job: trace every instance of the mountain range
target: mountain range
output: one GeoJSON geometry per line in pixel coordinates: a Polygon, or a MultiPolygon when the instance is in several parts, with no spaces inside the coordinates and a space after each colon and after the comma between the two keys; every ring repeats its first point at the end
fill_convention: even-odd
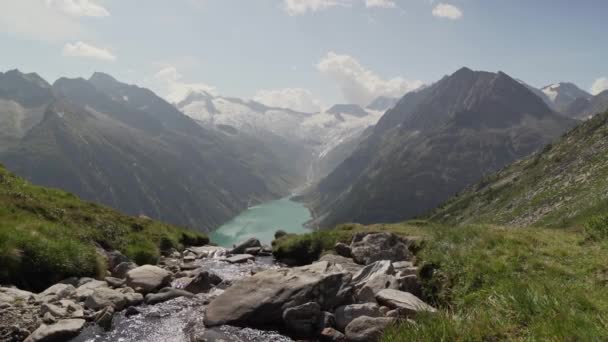
{"type": "Polygon", "coordinates": [[[576,121],[556,113],[539,97],[522,84],[501,72],[495,73],[474,71],[463,68],[426,88],[407,94],[381,118],[376,126],[368,130],[352,154],[305,196],[317,215],[314,224],[327,227],[344,222],[370,223],[381,222],[395,222],[422,215],[489,173],[495,171],[516,160],[530,154],[556,139],[564,132],[575,125],[576,121]]]}

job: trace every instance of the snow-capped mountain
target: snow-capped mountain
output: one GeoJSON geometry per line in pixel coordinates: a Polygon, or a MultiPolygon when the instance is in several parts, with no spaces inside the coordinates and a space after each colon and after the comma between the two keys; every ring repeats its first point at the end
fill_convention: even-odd
{"type": "Polygon", "coordinates": [[[566,108],[576,100],[580,98],[590,99],[592,95],[584,91],[572,83],[564,82],[553,84],[542,88],[541,90],[557,108],[557,109],[561,110],[566,108]]]}
{"type": "MultiPolygon", "coordinates": [[[[367,128],[376,124],[382,115],[383,111],[367,110],[357,105],[345,104],[337,105],[317,113],[302,113],[290,109],[270,107],[255,101],[213,95],[205,92],[192,93],[176,105],[181,111],[195,120],[204,127],[217,129],[226,132],[228,127],[241,133],[266,141],[269,135],[280,137],[282,141],[305,147],[310,151],[310,159],[307,164],[313,165],[317,163],[339,145],[353,140],[357,137],[367,128]]],[[[315,171],[311,171],[310,178],[318,179],[315,171]]],[[[325,168],[314,165],[311,170],[325,168]]],[[[341,157],[332,157],[333,160],[341,157]]]]}

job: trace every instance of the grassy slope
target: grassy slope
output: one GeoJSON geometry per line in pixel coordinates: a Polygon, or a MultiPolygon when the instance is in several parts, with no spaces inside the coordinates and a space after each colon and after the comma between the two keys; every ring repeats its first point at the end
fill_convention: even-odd
{"type": "Polygon", "coordinates": [[[323,252],[329,250],[335,241],[347,241],[354,232],[364,230],[392,231],[407,236],[419,236],[424,239],[417,254],[417,263],[420,268],[427,300],[442,310],[438,315],[417,318],[418,325],[399,325],[385,334],[384,341],[441,341],[548,340],[600,340],[608,338],[608,264],[608,244],[607,240],[589,241],[582,231],[558,230],[543,228],[509,229],[486,225],[465,226],[455,229],[436,224],[427,224],[420,221],[391,225],[359,226],[347,225],[328,231],[317,232],[303,236],[291,236],[280,239],[275,244],[275,250],[281,250],[284,254],[307,241],[320,245],[323,252]]]}
{"type": "Polygon", "coordinates": [[[96,276],[105,270],[105,266],[95,251],[95,245],[110,249],[120,250],[138,263],[154,263],[158,257],[161,249],[172,247],[179,248],[184,243],[203,243],[208,241],[205,236],[147,219],[130,217],[102,206],[82,201],[73,195],[62,191],[35,186],[10,173],[0,166],[0,284],[11,284],[26,288],[39,289],[70,276],[96,276]]]}
{"type": "Polygon", "coordinates": [[[488,223],[521,226],[567,227],[583,224],[590,216],[608,211],[608,113],[598,115],[569,132],[557,143],[546,148],[542,152],[514,164],[491,176],[476,186],[467,190],[439,209],[432,215],[432,219],[449,224],[478,223],[488,223]]]}

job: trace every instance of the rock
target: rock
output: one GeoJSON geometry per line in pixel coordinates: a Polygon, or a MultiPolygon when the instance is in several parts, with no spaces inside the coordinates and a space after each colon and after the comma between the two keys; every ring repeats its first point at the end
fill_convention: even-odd
{"type": "Polygon", "coordinates": [[[366,283],[374,277],[378,275],[394,275],[395,273],[391,262],[387,260],[377,261],[366,266],[361,269],[358,273],[354,275],[352,280],[356,287],[359,288],[363,287],[366,283]]]}
{"type": "Polygon", "coordinates": [[[0,304],[4,303],[11,304],[17,301],[26,302],[36,300],[37,295],[31,292],[21,290],[14,288],[0,287],[0,304]]]}
{"type": "Polygon", "coordinates": [[[135,315],[139,315],[141,312],[136,307],[132,306],[126,309],[124,313],[125,317],[130,317],[135,315]]]}
{"type": "Polygon", "coordinates": [[[246,249],[245,250],[244,254],[248,254],[256,256],[260,254],[262,250],[262,248],[260,247],[251,247],[246,249]]]}
{"type": "Polygon", "coordinates": [[[314,302],[311,302],[286,309],[283,313],[283,321],[288,330],[294,333],[295,335],[307,337],[316,335],[322,323],[322,319],[323,317],[320,305],[314,302]]]}
{"type": "Polygon", "coordinates": [[[108,283],[104,281],[95,280],[91,280],[87,282],[86,282],[77,288],[76,291],[75,297],[79,300],[84,301],[84,300],[92,295],[96,289],[103,288],[108,288],[108,283]]]}
{"type": "Polygon", "coordinates": [[[78,287],[79,278],[77,277],[72,277],[65,279],[59,282],[60,284],[64,284],[71,285],[75,287],[78,287]]]}
{"type": "Polygon", "coordinates": [[[398,309],[401,315],[405,315],[406,317],[415,316],[415,314],[421,311],[430,312],[436,312],[436,309],[425,303],[417,297],[410,293],[391,289],[387,289],[379,292],[376,296],[376,300],[381,304],[393,309],[398,309]]]}
{"type": "Polygon", "coordinates": [[[287,234],[288,233],[283,230],[277,230],[274,235],[274,239],[278,239],[287,235],[287,234]]]}
{"type": "Polygon", "coordinates": [[[321,329],[330,328],[334,328],[336,327],[336,323],[335,316],[334,314],[326,311],[325,310],[322,314],[322,319],[320,327],[321,329]]]}
{"type": "Polygon", "coordinates": [[[200,271],[196,276],[186,283],[183,289],[194,294],[203,293],[207,292],[222,282],[222,279],[213,272],[205,271],[200,271]]]}
{"type": "Polygon", "coordinates": [[[115,267],[124,262],[130,262],[130,259],[121,253],[120,251],[115,250],[110,252],[106,254],[108,258],[108,268],[112,271],[115,267]]]}
{"type": "Polygon", "coordinates": [[[127,304],[127,299],[125,295],[119,291],[108,288],[99,288],[94,290],[93,294],[85,300],[85,306],[90,309],[95,310],[99,310],[109,306],[111,306],[117,311],[122,310],[127,304]]]}
{"type": "Polygon", "coordinates": [[[45,315],[47,313],[51,314],[53,317],[60,318],[67,318],[66,316],[68,315],[68,311],[67,307],[62,307],[61,305],[57,305],[48,303],[42,303],[41,308],[41,314],[45,315]]]}
{"type": "Polygon", "coordinates": [[[229,262],[230,263],[243,263],[256,258],[252,255],[248,254],[238,254],[231,257],[225,259],[225,261],[229,262]]]}
{"type": "Polygon", "coordinates": [[[354,275],[360,271],[364,267],[356,263],[350,258],[348,258],[334,254],[324,254],[318,261],[327,261],[334,264],[338,265],[350,273],[354,275]]]}
{"type": "Polygon", "coordinates": [[[158,293],[154,294],[150,293],[145,296],[145,303],[150,305],[154,305],[163,302],[180,297],[193,297],[194,295],[190,292],[178,289],[170,288],[164,288],[158,293]]]}
{"type": "Polygon", "coordinates": [[[342,342],[346,341],[346,338],[344,334],[333,328],[324,328],[321,333],[320,340],[323,342],[342,342]]]}
{"type": "Polygon", "coordinates": [[[132,270],[138,267],[136,263],[130,262],[123,262],[119,264],[112,270],[112,276],[113,276],[117,278],[125,278],[127,273],[131,270],[132,270]]]}
{"type": "Polygon", "coordinates": [[[238,281],[216,298],[208,305],[204,319],[206,326],[215,326],[227,324],[233,325],[262,326],[275,326],[281,322],[283,311],[288,308],[311,302],[315,302],[319,304],[322,310],[332,311],[335,307],[345,304],[352,300],[350,284],[351,275],[327,262],[323,261],[303,267],[274,269],[264,271],[238,281]]]}
{"type": "Polygon", "coordinates": [[[164,287],[170,283],[171,279],[171,273],[159,267],[150,265],[144,265],[129,271],[126,276],[127,282],[127,286],[134,288],[137,292],[146,293],[152,292],[164,287]]]}
{"type": "Polygon", "coordinates": [[[339,242],[340,243],[336,243],[334,247],[335,252],[339,255],[347,258],[351,258],[352,254],[351,253],[351,248],[347,244],[339,242]]]}
{"type": "Polygon", "coordinates": [[[401,282],[395,277],[391,275],[381,274],[377,274],[367,281],[356,293],[357,302],[362,303],[371,303],[376,302],[375,295],[382,290],[387,289],[392,289],[399,290],[401,287],[401,282]]]}
{"type": "Polygon", "coordinates": [[[410,261],[399,261],[397,262],[393,262],[392,265],[395,271],[396,272],[413,267],[414,267],[413,263],[410,261]]]}
{"type": "Polygon", "coordinates": [[[388,260],[393,262],[398,261],[405,261],[410,260],[412,256],[407,246],[400,237],[392,233],[358,233],[354,237],[350,247],[354,261],[360,264],[366,265],[381,260],[388,260]]]}
{"type": "Polygon", "coordinates": [[[67,284],[55,284],[39,294],[39,296],[43,302],[47,302],[54,301],[74,296],[76,292],[76,288],[74,286],[67,284]]]}
{"type": "Polygon", "coordinates": [[[122,293],[123,293],[127,302],[126,307],[127,305],[127,307],[140,305],[144,301],[144,297],[142,294],[135,292],[132,288],[127,287],[123,288],[121,288],[116,290],[122,293]]]}
{"type": "Polygon", "coordinates": [[[390,308],[389,308],[385,306],[381,306],[379,309],[381,314],[383,315],[381,316],[387,316],[388,312],[391,311],[390,308]]]}
{"type": "Polygon", "coordinates": [[[84,319],[66,319],[68,320],[63,320],[51,325],[42,325],[31,334],[24,342],[47,342],[66,341],[78,335],[79,332],[83,329],[86,322],[84,319]]]}
{"type": "Polygon", "coordinates": [[[105,330],[108,331],[111,329],[114,312],[114,308],[111,306],[107,306],[96,314],[94,319],[95,323],[101,327],[105,330]]]}
{"type": "Polygon", "coordinates": [[[369,342],[378,341],[382,335],[383,332],[387,327],[396,322],[395,318],[385,317],[373,317],[361,316],[349,323],[345,330],[345,334],[348,341],[357,342],[369,342]]]}
{"type": "Polygon", "coordinates": [[[196,259],[196,257],[192,255],[187,256],[183,257],[183,262],[186,263],[191,263],[195,261],[196,259]]]}
{"type": "Polygon", "coordinates": [[[419,298],[422,294],[422,285],[418,278],[415,274],[397,278],[400,284],[400,290],[411,293],[419,298]]]}
{"type": "Polygon", "coordinates": [[[96,281],[94,278],[87,277],[83,277],[79,279],[77,284],[76,287],[80,287],[88,283],[96,281]]]}
{"type": "Polygon", "coordinates": [[[56,319],[51,312],[46,312],[43,316],[43,318],[42,319],[45,324],[52,324],[56,323],[56,319]]]}
{"type": "Polygon", "coordinates": [[[174,251],[168,256],[175,259],[179,259],[182,258],[182,254],[178,251],[174,251]]]}
{"type": "Polygon", "coordinates": [[[371,317],[381,317],[383,316],[378,305],[374,303],[367,303],[363,304],[355,304],[338,307],[335,312],[336,326],[339,331],[344,331],[348,324],[358,317],[366,316],[371,317]]]}
{"type": "Polygon", "coordinates": [[[204,246],[202,247],[190,247],[185,251],[189,251],[193,253],[199,258],[217,258],[225,256],[227,254],[227,250],[226,249],[222,247],[212,246],[204,246]]]}
{"type": "Polygon", "coordinates": [[[112,277],[106,277],[104,280],[107,282],[110,287],[115,288],[119,288],[125,285],[126,281],[123,279],[112,277]]]}
{"type": "Polygon", "coordinates": [[[234,254],[244,254],[246,249],[248,248],[257,247],[262,247],[261,243],[258,239],[254,238],[249,238],[249,239],[241,243],[234,248],[232,249],[231,253],[234,254]]]}

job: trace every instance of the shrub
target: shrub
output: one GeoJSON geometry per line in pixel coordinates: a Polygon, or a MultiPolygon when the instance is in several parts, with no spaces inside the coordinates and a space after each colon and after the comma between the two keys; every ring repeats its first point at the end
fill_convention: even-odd
{"type": "Polygon", "coordinates": [[[587,221],[584,228],[585,234],[588,240],[598,241],[599,240],[603,240],[608,238],[608,215],[604,214],[605,215],[598,215],[593,217],[587,221]]]}

